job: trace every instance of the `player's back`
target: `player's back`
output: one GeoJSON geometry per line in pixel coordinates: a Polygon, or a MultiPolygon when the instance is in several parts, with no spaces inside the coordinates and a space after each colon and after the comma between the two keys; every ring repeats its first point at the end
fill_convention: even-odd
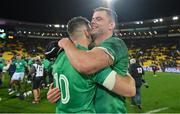
{"type": "Polygon", "coordinates": [[[83,76],[79,73],[73,68],[64,52],[61,52],[55,62],[53,66],[53,71],[54,77],[56,81],[55,83],[60,89],[61,87],[61,100],[58,101],[57,104],[56,112],[58,113],[62,112],[69,113],[90,113],[95,112],[94,106],[93,103],[93,98],[95,94],[96,86],[91,77],[83,76]]]}

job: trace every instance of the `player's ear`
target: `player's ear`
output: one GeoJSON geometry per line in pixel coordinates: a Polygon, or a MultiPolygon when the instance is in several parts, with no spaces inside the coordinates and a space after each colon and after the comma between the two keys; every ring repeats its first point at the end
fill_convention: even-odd
{"type": "Polygon", "coordinates": [[[109,29],[112,30],[114,29],[116,25],[115,26],[115,21],[114,23],[113,21],[109,23],[109,29]]]}
{"type": "Polygon", "coordinates": [[[87,38],[91,41],[90,42],[94,39],[91,38],[91,35],[89,31],[85,30],[84,29],[84,33],[86,37],[87,38]]]}
{"type": "Polygon", "coordinates": [[[84,30],[84,33],[86,37],[89,37],[89,32],[86,30],[84,30]]]}

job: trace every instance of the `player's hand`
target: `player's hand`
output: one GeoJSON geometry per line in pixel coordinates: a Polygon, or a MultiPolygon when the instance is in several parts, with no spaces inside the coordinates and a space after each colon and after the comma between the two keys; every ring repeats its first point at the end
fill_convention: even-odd
{"type": "Polygon", "coordinates": [[[48,93],[47,94],[47,98],[50,103],[54,103],[58,101],[60,98],[60,92],[59,88],[55,87],[57,88],[53,88],[53,83],[51,83],[49,89],[48,93]]]}
{"type": "Polygon", "coordinates": [[[74,45],[70,39],[68,38],[62,38],[62,39],[58,41],[58,46],[64,49],[65,49],[66,46],[74,45]]]}

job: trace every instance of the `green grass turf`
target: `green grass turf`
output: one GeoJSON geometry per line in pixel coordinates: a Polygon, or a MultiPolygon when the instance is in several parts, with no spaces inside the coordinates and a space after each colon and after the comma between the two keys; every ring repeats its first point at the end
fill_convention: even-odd
{"type": "MultiPolygon", "coordinates": [[[[127,108],[129,113],[144,113],[156,109],[168,107],[168,109],[159,112],[162,113],[180,113],[180,74],[174,73],[157,73],[157,77],[153,77],[153,76],[152,72],[146,72],[145,78],[148,83],[150,87],[148,88],[144,88],[146,87],[142,86],[142,110],[140,110],[135,107],[131,107],[130,104],[130,100],[131,99],[127,98],[126,103],[127,108]]],[[[0,112],[3,113],[14,113],[12,112],[21,113],[54,113],[55,111],[55,104],[51,104],[47,101],[46,97],[47,89],[43,89],[42,92],[42,98],[39,104],[32,104],[32,96],[24,100],[21,100],[13,95],[8,95],[7,91],[8,83],[8,75],[5,75],[4,84],[4,85],[0,90],[0,96],[2,99],[0,102],[0,112]]]]}
{"type": "Polygon", "coordinates": [[[155,77],[154,78],[152,72],[146,72],[145,78],[147,82],[148,82],[150,87],[148,88],[144,88],[146,87],[142,86],[142,110],[138,110],[137,107],[134,107],[130,106],[130,101],[128,98],[127,102],[127,106],[128,112],[133,113],[144,113],[153,110],[157,109],[162,108],[168,107],[168,109],[159,112],[164,113],[180,113],[180,74],[176,73],[157,73],[157,76],[155,77]]]}
{"type": "MultiPolygon", "coordinates": [[[[24,100],[20,100],[15,94],[9,95],[8,96],[8,92],[7,92],[9,76],[7,75],[5,75],[4,78],[4,84],[2,88],[0,88],[0,97],[2,100],[0,102],[0,113],[15,113],[13,112],[20,113],[54,113],[55,111],[55,104],[52,104],[48,102],[46,98],[46,94],[48,90],[49,89],[42,89],[41,92],[41,100],[39,104],[32,104],[33,95],[28,97],[24,100]]],[[[23,84],[22,87],[22,92],[24,89],[28,90],[32,87],[29,85],[25,86],[25,84],[23,84]]]]}

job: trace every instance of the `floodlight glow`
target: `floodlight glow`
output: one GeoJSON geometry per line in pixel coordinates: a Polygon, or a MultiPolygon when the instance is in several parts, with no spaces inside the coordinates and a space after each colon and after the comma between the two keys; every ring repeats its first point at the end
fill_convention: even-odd
{"type": "Polygon", "coordinates": [[[180,19],[179,18],[178,16],[175,16],[171,19],[176,20],[180,19]]]}
{"type": "Polygon", "coordinates": [[[0,29],[0,32],[4,32],[4,29],[0,29]]]}
{"type": "Polygon", "coordinates": [[[106,3],[111,3],[113,1],[111,0],[105,0],[108,2],[106,3]]]}
{"type": "Polygon", "coordinates": [[[136,21],[138,22],[134,22],[137,24],[143,24],[143,21],[136,21]]]}
{"type": "Polygon", "coordinates": [[[62,25],[60,26],[63,28],[66,26],[62,25]]]}
{"type": "Polygon", "coordinates": [[[136,22],[136,24],[140,24],[140,22],[136,22]]]}
{"type": "Polygon", "coordinates": [[[149,34],[152,35],[152,34],[149,30],[149,34]]]}
{"type": "Polygon", "coordinates": [[[154,31],[154,34],[157,34],[157,31],[154,31]]]}
{"type": "Polygon", "coordinates": [[[161,22],[163,22],[163,19],[161,18],[158,20],[161,22]]]}
{"type": "Polygon", "coordinates": [[[57,24],[58,25],[54,25],[54,27],[59,28],[61,26],[57,24]]]}
{"type": "Polygon", "coordinates": [[[152,22],[156,23],[160,20],[156,19],[152,22]]]}

